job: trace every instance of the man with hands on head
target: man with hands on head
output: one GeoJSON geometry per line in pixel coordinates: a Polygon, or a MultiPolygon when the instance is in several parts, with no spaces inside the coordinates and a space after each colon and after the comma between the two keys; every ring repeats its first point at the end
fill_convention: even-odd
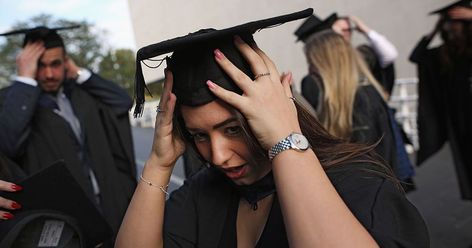
{"type": "Polygon", "coordinates": [[[16,58],[17,73],[10,87],[0,90],[0,151],[19,165],[28,175],[41,170],[58,160],[64,160],[67,167],[82,188],[102,212],[105,218],[116,233],[135,185],[135,167],[128,113],[132,103],[131,98],[117,84],[102,78],[89,70],[78,67],[72,59],[67,55],[64,43],[57,31],[65,28],[36,27],[7,33],[1,35],[25,34],[23,49],[16,58]]]}

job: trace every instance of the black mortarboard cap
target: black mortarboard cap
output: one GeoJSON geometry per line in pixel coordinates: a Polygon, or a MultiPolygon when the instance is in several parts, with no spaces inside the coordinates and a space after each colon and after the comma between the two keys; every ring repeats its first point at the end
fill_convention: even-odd
{"type": "Polygon", "coordinates": [[[173,90],[177,97],[177,101],[181,104],[192,106],[198,106],[209,102],[217,98],[207,89],[206,80],[211,80],[222,87],[235,92],[242,92],[215,62],[213,52],[216,48],[220,49],[232,63],[248,75],[252,77],[252,73],[246,62],[233,43],[234,36],[238,35],[247,42],[253,42],[252,38],[252,34],[258,30],[265,28],[308,17],[313,13],[313,9],[310,8],[305,10],[286,15],[279,16],[252,22],[221,30],[211,29],[205,29],[180,37],[153,44],[139,49],[137,53],[135,87],[135,95],[136,104],[134,115],[136,117],[141,115],[144,102],[144,94],[145,82],[142,74],[141,61],[168,53],[173,52],[172,56],[166,58],[168,68],[173,72],[174,79],[173,90]]]}
{"type": "Polygon", "coordinates": [[[455,7],[463,7],[472,8],[472,0],[460,0],[441,8],[434,11],[430,12],[430,14],[441,14],[446,13],[451,9],[455,7]]]}
{"type": "Polygon", "coordinates": [[[1,196],[17,202],[21,204],[23,208],[13,211],[14,218],[10,220],[0,222],[0,240],[2,240],[15,225],[23,221],[33,214],[36,215],[43,212],[47,215],[54,213],[60,213],[76,222],[82,233],[86,242],[86,247],[91,247],[111,239],[111,229],[92,201],[86,194],[67,169],[63,161],[59,161],[27,178],[22,181],[14,182],[23,187],[22,191],[14,192],[0,192],[1,196]]]}
{"type": "Polygon", "coordinates": [[[25,36],[23,43],[23,47],[29,42],[43,41],[46,48],[64,47],[63,39],[61,37],[57,32],[57,31],[69,29],[79,28],[81,25],[75,25],[73,26],[63,27],[49,28],[44,26],[40,26],[33,28],[21,29],[8,32],[0,34],[0,36],[6,36],[13,35],[24,34],[25,36]]]}
{"type": "Polygon", "coordinates": [[[315,15],[313,15],[306,19],[294,33],[297,37],[297,41],[305,41],[310,35],[323,30],[331,28],[331,27],[338,18],[337,13],[333,13],[328,17],[324,20],[322,20],[318,17],[315,15]]]}

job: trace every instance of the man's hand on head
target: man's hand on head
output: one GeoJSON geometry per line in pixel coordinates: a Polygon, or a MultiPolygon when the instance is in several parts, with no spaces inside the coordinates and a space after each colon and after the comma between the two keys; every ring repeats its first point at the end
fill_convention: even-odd
{"type": "Polygon", "coordinates": [[[36,75],[38,67],[38,63],[39,59],[46,49],[42,41],[31,43],[29,41],[23,49],[18,55],[16,59],[17,71],[18,76],[26,77],[34,79],[36,75]]]}
{"type": "Polygon", "coordinates": [[[78,76],[78,72],[80,69],[70,57],[67,57],[65,61],[67,70],[67,78],[70,79],[77,79],[78,76]]]}

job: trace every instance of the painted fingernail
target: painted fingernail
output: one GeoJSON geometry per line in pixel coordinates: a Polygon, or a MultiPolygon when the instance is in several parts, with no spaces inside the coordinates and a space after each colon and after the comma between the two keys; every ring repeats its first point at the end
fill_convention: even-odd
{"type": "Polygon", "coordinates": [[[12,219],[14,216],[10,213],[3,213],[2,217],[5,219],[12,219]]]}
{"type": "Polygon", "coordinates": [[[214,53],[217,59],[223,59],[224,57],[223,53],[218,49],[216,49],[215,48],[214,53]]]}
{"type": "Polygon", "coordinates": [[[22,190],[22,187],[18,185],[14,184],[10,187],[15,191],[19,191],[22,190]]]}
{"type": "Polygon", "coordinates": [[[212,82],[213,81],[207,80],[207,82],[206,82],[208,87],[211,89],[216,89],[216,85],[212,82]]]}
{"type": "Polygon", "coordinates": [[[13,209],[17,209],[21,208],[21,205],[19,203],[15,202],[14,201],[11,205],[11,206],[13,209]]]}

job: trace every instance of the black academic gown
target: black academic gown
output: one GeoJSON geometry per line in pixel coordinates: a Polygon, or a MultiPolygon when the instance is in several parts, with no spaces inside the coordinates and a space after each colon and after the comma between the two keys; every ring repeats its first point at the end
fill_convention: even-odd
{"type": "Polygon", "coordinates": [[[131,99],[119,86],[92,73],[91,78],[79,86],[74,82],[69,81],[63,83],[64,91],[70,101],[76,116],[80,122],[83,141],[83,146],[79,143],[67,121],[54,112],[55,106],[49,102],[40,89],[20,82],[15,82],[10,86],[0,91],[0,147],[1,151],[17,162],[27,174],[32,174],[44,168],[58,160],[64,160],[67,167],[89,197],[95,200],[90,180],[87,176],[88,168],[92,169],[96,177],[100,191],[100,203],[97,205],[116,234],[135,188],[136,184],[135,164],[131,133],[128,115],[128,110],[132,103],[131,99]]]}
{"type": "Polygon", "coordinates": [[[372,47],[368,45],[362,45],[356,48],[362,56],[368,67],[371,72],[375,78],[389,95],[392,93],[395,81],[395,72],[394,63],[389,64],[384,68],[381,67],[380,61],[377,55],[372,47]]]}
{"type": "Polygon", "coordinates": [[[419,142],[420,146],[417,157],[417,163],[420,164],[438,151],[447,140],[450,144],[463,200],[464,199],[472,199],[472,158],[469,153],[472,149],[472,69],[471,58],[460,58],[454,59],[454,69],[447,73],[441,63],[440,58],[440,47],[429,49],[427,48],[430,40],[424,37],[417,45],[410,56],[410,61],[417,64],[419,81],[418,88],[419,99],[418,104],[418,126],[419,142]]]}
{"type": "MultiPolygon", "coordinates": [[[[182,248],[199,247],[211,248],[216,247],[236,247],[236,215],[239,197],[236,189],[215,168],[205,168],[190,179],[180,188],[172,193],[166,204],[164,226],[164,247],[178,247],[182,248]]],[[[429,238],[425,223],[416,208],[406,199],[404,195],[391,181],[371,173],[359,169],[360,165],[349,165],[327,171],[329,178],[348,207],[381,247],[429,247],[429,238]]],[[[263,232],[256,247],[260,248],[269,247],[289,247],[281,211],[276,192],[273,204],[263,232]]]]}
{"type": "MultiPolygon", "coordinates": [[[[372,144],[380,141],[375,150],[386,162],[395,171],[400,170],[401,166],[398,161],[396,144],[392,127],[392,123],[390,119],[388,106],[374,87],[370,85],[365,85],[358,88],[354,101],[352,133],[350,141],[355,143],[372,144]]],[[[310,76],[308,76],[303,79],[302,89],[305,89],[304,94],[315,95],[317,97],[312,97],[308,100],[311,104],[316,103],[315,108],[319,107],[322,96],[322,89],[316,79],[310,76]]]]}
{"type": "Polygon", "coordinates": [[[356,93],[354,103],[351,142],[366,144],[373,144],[380,141],[374,150],[391,166],[394,171],[398,164],[395,141],[390,119],[388,112],[388,107],[376,89],[371,85],[364,85],[359,87],[356,93]]]}

